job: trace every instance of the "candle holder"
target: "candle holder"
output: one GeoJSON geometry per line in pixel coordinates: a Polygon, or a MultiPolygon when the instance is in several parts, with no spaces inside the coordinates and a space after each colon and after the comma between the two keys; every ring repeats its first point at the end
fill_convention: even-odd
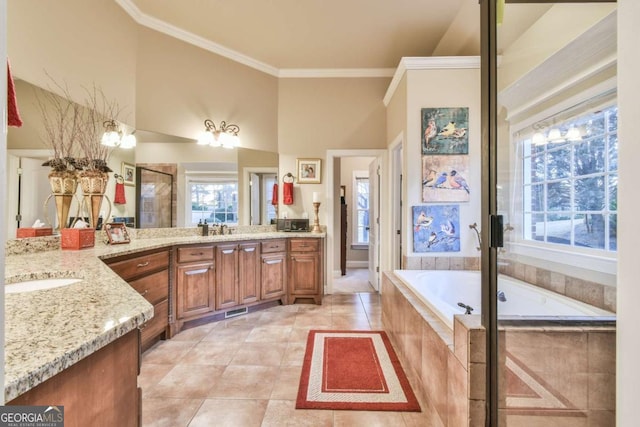
{"type": "Polygon", "coordinates": [[[313,202],[315,217],[313,226],[311,231],[314,233],[321,233],[321,229],[319,223],[319,218],[318,214],[320,205],[322,203],[318,202],[313,202]]]}

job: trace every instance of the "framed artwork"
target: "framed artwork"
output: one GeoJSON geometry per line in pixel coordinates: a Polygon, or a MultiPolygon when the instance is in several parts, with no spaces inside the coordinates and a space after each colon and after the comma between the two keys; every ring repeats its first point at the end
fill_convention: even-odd
{"type": "Polygon", "coordinates": [[[422,202],[469,202],[471,190],[467,180],[468,177],[469,155],[459,155],[455,156],[447,155],[430,155],[426,156],[422,156],[422,202]]]}
{"type": "Polygon", "coordinates": [[[427,206],[412,206],[413,230],[413,251],[416,253],[433,252],[460,252],[459,205],[429,205],[427,206]]]}
{"type": "Polygon", "coordinates": [[[135,179],[136,175],[135,166],[131,164],[124,162],[122,162],[121,170],[121,174],[124,180],[124,184],[130,186],[135,186],[135,179]]]}
{"type": "Polygon", "coordinates": [[[421,125],[422,155],[442,154],[446,155],[457,154],[468,154],[468,148],[469,111],[468,107],[463,107],[459,108],[421,108],[421,125]]]}
{"type": "Polygon", "coordinates": [[[321,183],[321,159],[297,159],[296,163],[298,183],[321,183]]]}
{"type": "Polygon", "coordinates": [[[121,244],[130,243],[130,238],[126,227],[124,223],[109,223],[105,225],[105,229],[108,239],[109,244],[121,244]]]}

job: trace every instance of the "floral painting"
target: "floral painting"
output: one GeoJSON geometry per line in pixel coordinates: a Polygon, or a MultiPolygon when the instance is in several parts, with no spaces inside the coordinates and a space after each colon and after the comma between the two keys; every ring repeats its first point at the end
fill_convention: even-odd
{"type": "Polygon", "coordinates": [[[468,144],[469,112],[468,106],[458,108],[421,108],[422,140],[422,155],[435,155],[468,154],[469,150],[468,144]]]}
{"type": "Polygon", "coordinates": [[[436,156],[422,156],[422,202],[468,202],[472,191],[469,184],[468,177],[469,156],[465,155],[454,156],[442,155],[436,156]]]}
{"type": "Polygon", "coordinates": [[[431,252],[460,252],[459,209],[458,205],[431,205],[427,206],[412,206],[413,230],[413,251],[416,253],[431,252]]]}

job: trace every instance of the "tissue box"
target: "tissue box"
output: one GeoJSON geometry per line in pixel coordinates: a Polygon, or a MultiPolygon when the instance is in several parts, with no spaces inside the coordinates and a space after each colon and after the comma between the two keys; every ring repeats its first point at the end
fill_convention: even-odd
{"type": "Polygon", "coordinates": [[[16,233],[16,237],[19,238],[37,237],[44,236],[48,236],[52,235],[53,229],[50,227],[41,227],[39,228],[18,228],[16,233]]]}
{"type": "Polygon", "coordinates": [[[77,250],[87,248],[94,247],[95,243],[95,230],[88,228],[83,229],[71,228],[65,228],[61,230],[61,248],[64,249],[77,250]]]}

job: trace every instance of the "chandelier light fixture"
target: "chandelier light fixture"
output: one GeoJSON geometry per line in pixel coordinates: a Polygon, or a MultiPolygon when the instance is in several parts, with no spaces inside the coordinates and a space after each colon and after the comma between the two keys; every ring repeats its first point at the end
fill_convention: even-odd
{"type": "Polygon", "coordinates": [[[135,131],[130,134],[125,135],[115,120],[111,119],[104,122],[103,124],[105,131],[101,139],[101,144],[110,147],[119,147],[125,149],[130,149],[136,147],[136,139],[134,135],[135,131]]]}
{"type": "Polygon", "coordinates": [[[561,128],[556,126],[550,128],[547,134],[544,130],[550,127],[549,123],[540,122],[533,125],[534,133],[531,139],[532,144],[537,145],[543,145],[549,143],[562,143],[567,141],[574,142],[582,140],[582,132],[578,126],[574,125],[569,126],[568,130],[563,134],[561,128]]]}
{"type": "Polygon", "coordinates": [[[204,120],[205,130],[200,135],[197,141],[197,144],[202,145],[208,145],[214,147],[221,147],[230,149],[235,148],[240,146],[240,141],[238,135],[240,128],[234,124],[228,124],[223,120],[217,128],[214,123],[209,119],[204,120]]]}

